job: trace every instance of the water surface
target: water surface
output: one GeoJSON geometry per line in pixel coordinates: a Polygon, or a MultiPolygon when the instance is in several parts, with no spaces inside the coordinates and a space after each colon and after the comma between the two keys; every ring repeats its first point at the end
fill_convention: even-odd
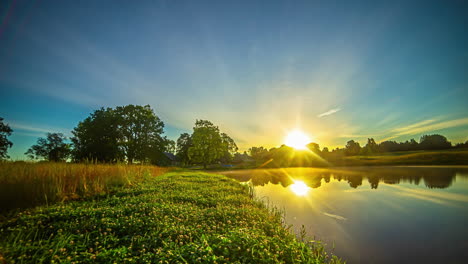
{"type": "Polygon", "coordinates": [[[301,168],[225,171],[220,173],[243,182],[250,182],[254,185],[257,197],[280,209],[284,210],[286,223],[292,224],[297,233],[303,224],[308,234],[326,243],[329,249],[349,263],[468,263],[468,167],[368,167],[366,168],[345,168],[327,169],[301,168]]]}

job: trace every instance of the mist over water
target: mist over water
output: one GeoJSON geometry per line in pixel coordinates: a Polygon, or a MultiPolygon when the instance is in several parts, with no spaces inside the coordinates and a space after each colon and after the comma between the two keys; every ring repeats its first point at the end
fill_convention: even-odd
{"type": "Polygon", "coordinates": [[[255,187],[256,196],[271,205],[284,210],[286,223],[291,224],[297,233],[303,224],[309,235],[325,242],[330,250],[350,263],[465,263],[468,256],[468,230],[465,226],[468,220],[468,167],[359,167],[357,168],[336,168],[330,169],[296,168],[261,170],[246,170],[218,172],[243,182],[251,182],[255,187]]]}

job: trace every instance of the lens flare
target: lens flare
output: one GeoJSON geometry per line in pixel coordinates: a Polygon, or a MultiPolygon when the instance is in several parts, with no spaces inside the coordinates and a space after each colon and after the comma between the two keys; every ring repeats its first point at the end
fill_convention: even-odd
{"type": "Polygon", "coordinates": [[[307,148],[306,145],[311,142],[309,137],[304,133],[302,131],[296,130],[291,132],[287,135],[287,136],[285,140],[285,144],[296,149],[305,149],[307,148]]]}

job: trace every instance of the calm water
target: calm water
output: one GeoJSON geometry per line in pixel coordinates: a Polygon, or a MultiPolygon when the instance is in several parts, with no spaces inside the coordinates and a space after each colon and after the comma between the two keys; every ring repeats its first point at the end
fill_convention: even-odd
{"type": "Polygon", "coordinates": [[[379,167],[377,168],[350,168],[328,169],[296,168],[281,169],[228,171],[220,173],[244,182],[249,181],[253,183],[258,197],[285,211],[286,222],[293,225],[297,232],[303,224],[308,233],[325,242],[330,249],[334,246],[334,253],[351,263],[468,263],[468,168],[444,167],[379,167]]]}

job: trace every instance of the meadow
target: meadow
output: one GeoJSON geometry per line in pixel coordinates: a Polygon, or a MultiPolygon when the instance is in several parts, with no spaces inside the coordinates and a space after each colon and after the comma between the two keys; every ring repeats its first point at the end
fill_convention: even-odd
{"type": "Polygon", "coordinates": [[[449,150],[427,151],[413,151],[395,152],[381,153],[372,155],[343,157],[336,159],[330,159],[329,161],[335,166],[371,166],[404,165],[468,165],[468,152],[465,148],[464,150],[449,150]]]}
{"type": "MultiPolygon", "coordinates": [[[[342,263],[337,257],[328,254],[320,242],[307,239],[305,234],[298,239],[285,224],[282,213],[255,199],[252,188],[221,175],[176,170],[160,175],[165,169],[154,167],[156,175],[152,175],[149,167],[127,166],[92,165],[49,164],[66,172],[83,170],[88,172],[97,171],[93,176],[101,179],[101,187],[95,187],[93,192],[101,194],[77,200],[71,200],[37,207],[15,212],[0,222],[0,262],[13,263],[342,263]],[[104,176],[106,170],[122,177],[118,178],[120,187],[111,189],[108,182],[114,182],[104,176]],[[110,188],[111,192],[101,193],[110,188]],[[131,176],[125,175],[130,172],[131,176]]],[[[82,186],[88,182],[88,178],[78,180],[70,174],[64,174],[69,176],[71,182],[78,181],[77,186],[82,186]]],[[[29,164],[29,170],[45,169],[47,164],[29,164]]],[[[61,189],[66,188],[62,180],[61,189]]],[[[76,191],[82,187],[70,188],[76,191]]]]}
{"type": "MultiPolygon", "coordinates": [[[[369,166],[417,166],[434,165],[441,166],[468,165],[468,149],[450,149],[448,150],[430,150],[388,152],[363,155],[348,156],[341,154],[336,154],[332,153],[326,154],[322,154],[321,158],[309,151],[300,150],[296,150],[287,156],[281,157],[274,157],[268,160],[262,159],[256,161],[242,162],[238,163],[233,166],[224,166],[220,164],[209,165],[208,169],[216,171],[231,170],[237,170],[263,168],[311,167],[322,168],[369,166]]],[[[193,166],[192,169],[202,169],[202,166],[193,166]]]]}
{"type": "Polygon", "coordinates": [[[82,199],[108,193],[123,187],[130,187],[140,182],[147,176],[158,176],[170,170],[170,168],[152,166],[117,164],[78,164],[43,162],[36,163],[26,162],[0,162],[0,214],[4,213],[13,209],[22,209],[39,205],[44,205],[51,204],[62,201],[82,199]]]}

